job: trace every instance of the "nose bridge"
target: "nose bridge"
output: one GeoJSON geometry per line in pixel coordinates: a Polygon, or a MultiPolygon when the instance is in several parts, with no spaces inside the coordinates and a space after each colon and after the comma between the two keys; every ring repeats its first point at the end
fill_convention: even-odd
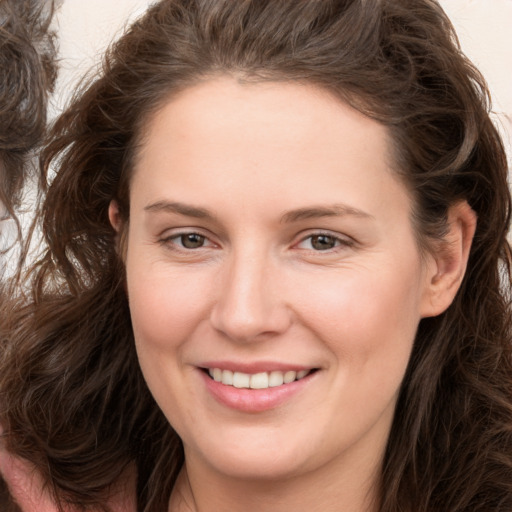
{"type": "Polygon", "coordinates": [[[211,318],[213,326],[231,339],[239,341],[249,341],[278,334],[286,329],[289,324],[290,318],[282,295],[279,291],[278,268],[265,248],[253,245],[239,250],[233,250],[220,276],[219,291],[216,302],[213,308],[211,318]]]}

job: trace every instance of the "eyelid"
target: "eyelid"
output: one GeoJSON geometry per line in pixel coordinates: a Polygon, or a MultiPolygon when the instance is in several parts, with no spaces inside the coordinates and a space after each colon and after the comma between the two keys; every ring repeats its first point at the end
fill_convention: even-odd
{"type": "MultiPolygon", "coordinates": [[[[173,249],[186,252],[197,251],[201,249],[217,248],[221,245],[213,239],[216,238],[206,229],[193,226],[187,226],[185,227],[173,228],[165,230],[158,237],[158,242],[162,245],[168,246],[173,249]],[[194,249],[184,247],[173,241],[183,236],[193,234],[199,235],[205,239],[205,245],[194,249]]],[[[357,241],[348,235],[324,229],[308,229],[295,237],[296,241],[291,245],[294,248],[318,254],[321,253],[328,254],[356,245],[357,241]],[[329,249],[321,250],[310,248],[300,248],[299,245],[316,236],[324,236],[332,238],[336,241],[335,247],[329,249]]]]}
{"type": "Polygon", "coordinates": [[[158,236],[158,242],[162,245],[164,245],[174,249],[186,252],[193,251],[197,251],[204,248],[218,247],[220,245],[212,239],[212,235],[201,228],[191,226],[189,227],[183,227],[164,230],[161,235],[158,236]],[[185,248],[173,242],[174,240],[186,235],[195,235],[193,234],[203,237],[208,242],[207,245],[194,249],[185,248]]]}
{"type": "Polygon", "coordinates": [[[304,248],[304,250],[316,253],[321,253],[328,254],[344,248],[354,246],[357,242],[350,236],[327,230],[320,229],[316,230],[312,229],[302,233],[298,237],[298,241],[293,244],[295,248],[296,247],[307,240],[312,238],[316,236],[324,236],[333,238],[337,242],[336,246],[330,249],[323,250],[316,250],[312,248],[308,249],[304,248]]]}

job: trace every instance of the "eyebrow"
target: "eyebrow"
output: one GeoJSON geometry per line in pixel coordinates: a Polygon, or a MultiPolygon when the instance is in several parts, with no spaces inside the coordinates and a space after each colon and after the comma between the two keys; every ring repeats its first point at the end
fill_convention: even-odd
{"type": "Polygon", "coordinates": [[[176,213],[185,216],[203,219],[215,219],[215,215],[206,209],[178,202],[171,202],[163,200],[162,201],[158,201],[149,205],[144,208],[145,211],[154,212],[161,212],[176,213]]]}
{"type": "Polygon", "coordinates": [[[339,204],[333,204],[333,205],[302,208],[296,210],[292,210],[284,213],[281,218],[281,223],[291,223],[309,219],[332,217],[353,216],[365,219],[375,219],[372,215],[356,208],[347,205],[339,204]]]}
{"type": "MultiPolygon", "coordinates": [[[[317,218],[334,217],[353,216],[365,219],[373,219],[373,216],[361,210],[347,205],[339,204],[324,206],[316,206],[297,209],[288,211],[283,214],[280,219],[280,223],[292,223],[304,220],[317,218]]],[[[215,220],[216,216],[207,209],[183,203],[162,200],[150,204],[144,208],[145,211],[174,213],[185,216],[201,219],[206,219],[215,220]]]]}

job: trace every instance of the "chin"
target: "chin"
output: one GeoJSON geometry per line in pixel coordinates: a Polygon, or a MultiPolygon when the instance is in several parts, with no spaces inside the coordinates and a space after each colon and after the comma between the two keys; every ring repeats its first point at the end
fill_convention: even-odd
{"type": "Polygon", "coordinates": [[[268,481],[274,483],[281,480],[286,480],[305,472],[305,466],[293,458],[278,456],[272,453],[264,454],[258,454],[248,453],[241,457],[228,457],[217,466],[217,471],[230,478],[264,483],[268,481]]]}
{"type": "Polygon", "coordinates": [[[303,452],[304,443],[284,443],[282,437],[272,439],[272,434],[264,435],[255,433],[251,436],[225,443],[220,443],[213,446],[198,447],[202,458],[207,460],[210,466],[217,472],[231,478],[262,481],[269,480],[275,481],[289,478],[309,469],[307,462],[312,458],[303,452]]]}

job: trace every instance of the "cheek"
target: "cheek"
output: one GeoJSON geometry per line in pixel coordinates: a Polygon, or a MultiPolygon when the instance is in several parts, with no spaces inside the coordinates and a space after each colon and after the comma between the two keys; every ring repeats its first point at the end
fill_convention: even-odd
{"type": "Polygon", "coordinates": [[[368,373],[373,380],[401,379],[409,358],[420,317],[419,311],[422,292],[419,266],[411,262],[407,265],[381,266],[377,269],[363,268],[355,269],[341,274],[335,279],[326,276],[325,281],[317,280],[308,286],[308,294],[304,294],[300,308],[304,323],[321,338],[335,356],[338,364],[347,368],[340,375],[346,376],[358,373],[368,373]]]}
{"type": "Polygon", "coordinates": [[[195,412],[192,406],[197,390],[183,377],[183,373],[192,371],[183,354],[186,342],[202,320],[203,305],[205,300],[204,288],[189,279],[184,272],[171,272],[161,264],[148,262],[147,258],[137,258],[132,253],[127,260],[127,285],[131,317],[139,363],[148,387],[162,410],[178,431],[184,430],[182,426],[194,421],[195,412]]]}
{"type": "Polygon", "coordinates": [[[182,270],[171,270],[166,265],[159,262],[142,261],[134,254],[127,262],[127,284],[132,322],[137,343],[149,345],[154,349],[162,352],[176,347],[201,320],[207,301],[207,285],[205,281],[205,276],[192,275],[182,270]]]}

